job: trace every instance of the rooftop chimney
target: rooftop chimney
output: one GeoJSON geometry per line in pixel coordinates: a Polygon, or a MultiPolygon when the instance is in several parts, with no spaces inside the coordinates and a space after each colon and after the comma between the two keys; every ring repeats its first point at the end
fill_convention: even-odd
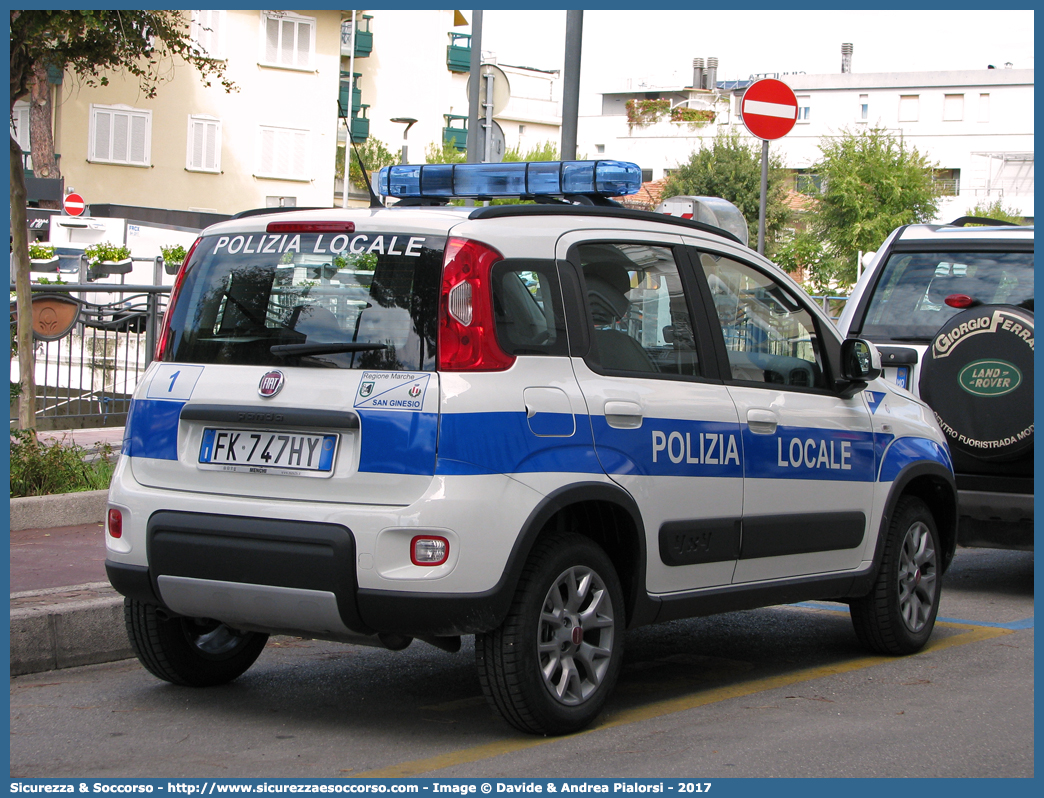
{"type": "Polygon", "coordinates": [[[693,70],[693,89],[698,90],[702,88],[702,83],[704,67],[704,58],[694,58],[692,62],[693,70]]]}
{"type": "Polygon", "coordinates": [[[842,51],[842,60],[841,73],[850,73],[852,70],[852,63],[853,43],[843,43],[841,47],[842,51]]]}
{"type": "Polygon", "coordinates": [[[716,87],[716,79],[718,63],[717,57],[707,57],[707,66],[705,75],[706,89],[713,91],[716,87]]]}

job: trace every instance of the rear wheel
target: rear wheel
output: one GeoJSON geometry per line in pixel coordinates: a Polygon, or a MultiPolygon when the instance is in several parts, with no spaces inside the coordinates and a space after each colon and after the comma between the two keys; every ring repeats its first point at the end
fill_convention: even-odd
{"type": "Polygon", "coordinates": [[[256,661],[268,639],[268,634],[238,631],[218,621],[180,617],[168,617],[156,606],[125,598],[124,605],[125,624],[131,644],[141,664],[155,676],[178,685],[204,687],[224,684],[238,677],[256,661]]]}
{"type": "Polygon", "coordinates": [[[617,679],[621,665],[624,623],[623,595],[615,569],[603,550],[585,537],[571,533],[553,537],[538,543],[521,577],[512,605],[502,626],[492,632],[476,636],[476,658],[483,691],[495,711],[514,727],[527,733],[562,734],[578,731],[592,722],[600,712],[617,679]]]}
{"type": "Polygon", "coordinates": [[[933,516],[922,501],[914,497],[906,497],[899,500],[888,532],[882,561],[874,587],[868,595],[850,603],[850,612],[857,636],[865,646],[879,653],[900,655],[914,653],[925,645],[933,630],[941,591],[941,560],[939,540],[933,516]]]}

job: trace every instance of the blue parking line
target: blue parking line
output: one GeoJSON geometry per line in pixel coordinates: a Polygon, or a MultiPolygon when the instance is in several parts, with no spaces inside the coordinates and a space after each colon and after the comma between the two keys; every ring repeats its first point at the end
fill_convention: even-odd
{"type": "MultiPolygon", "coordinates": [[[[1011,630],[1025,630],[1034,628],[1034,618],[1032,617],[1007,623],[1002,623],[979,621],[946,617],[937,617],[938,621],[942,622],[1011,630]]],[[[792,606],[840,612],[848,612],[847,607],[843,605],[815,602],[801,602],[790,605],[792,606]]]]}

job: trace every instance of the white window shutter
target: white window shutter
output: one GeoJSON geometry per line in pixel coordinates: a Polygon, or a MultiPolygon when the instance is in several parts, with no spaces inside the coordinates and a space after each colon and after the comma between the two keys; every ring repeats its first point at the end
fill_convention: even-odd
{"type": "Polygon", "coordinates": [[[279,34],[280,20],[275,17],[266,17],[265,33],[266,37],[265,42],[265,62],[270,63],[277,63],[277,59],[279,42],[279,34]]]}
{"type": "Polygon", "coordinates": [[[118,113],[112,115],[113,122],[112,137],[112,145],[111,160],[124,163],[128,161],[129,127],[129,119],[128,114],[118,113]]]}
{"type": "Polygon", "coordinates": [[[203,168],[214,171],[219,169],[220,126],[217,122],[208,122],[205,124],[206,136],[206,144],[203,156],[203,168]]]}
{"type": "Polygon", "coordinates": [[[296,178],[303,179],[308,178],[308,134],[303,131],[296,131],[293,135],[293,165],[290,175],[296,178]]]}
{"type": "Polygon", "coordinates": [[[128,162],[138,164],[147,164],[147,123],[144,117],[135,115],[130,117],[130,132],[128,162]]]}
{"type": "Polygon", "coordinates": [[[95,111],[94,139],[92,151],[93,158],[99,160],[111,160],[112,115],[110,111],[95,111]]]}
{"type": "Polygon", "coordinates": [[[310,66],[311,38],[311,34],[312,28],[309,22],[301,22],[297,24],[297,59],[296,66],[304,68],[310,66]]]}

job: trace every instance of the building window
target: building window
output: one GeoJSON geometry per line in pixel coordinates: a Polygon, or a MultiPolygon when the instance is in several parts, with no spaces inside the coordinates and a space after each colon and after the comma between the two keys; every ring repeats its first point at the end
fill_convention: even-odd
{"type": "Polygon", "coordinates": [[[261,126],[259,131],[257,176],[271,178],[306,181],[310,179],[308,154],[310,134],[305,130],[261,126]]]}
{"type": "Polygon", "coordinates": [[[979,95],[978,114],[978,122],[989,122],[990,98],[990,93],[982,93],[979,95]]]}
{"type": "Polygon", "coordinates": [[[899,99],[898,122],[914,122],[918,121],[919,113],[919,95],[901,95],[899,99]]]}
{"type": "Polygon", "coordinates": [[[641,169],[641,179],[643,183],[650,182],[653,180],[652,173],[652,168],[648,169],[641,169]]]}
{"type": "Polygon", "coordinates": [[[860,111],[858,121],[865,124],[868,120],[868,113],[869,103],[867,94],[861,94],[859,98],[860,106],[860,111]]]}
{"type": "Polygon", "coordinates": [[[518,132],[519,136],[525,135],[526,131],[526,126],[523,124],[519,124],[518,127],[518,132]]]}
{"type": "Polygon", "coordinates": [[[605,145],[603,144],[597,144],[595,145],[596,153],[599,154],[604,154],[605,152],[605,145]]]}
{"type": "Polygon", "coordinates": [[[964,94],[944,94],[943,121],[959,121],[963,120],[964,103],[964,94]]]}
{"type": "Polygon", "coordinates": [[[186,168],[192,171],[220,172],[221,136],[221,122],[213,116],[189,116],[188,129],[188,142],[186,168]]]}
{"type": "Polygon", "coordinates": [[[960,169],[933,169],[933,182],[939,194],[943,196],[958,196],[960,191],[960,169]]]}
{"type": "Polygon", "coordinates": [[[806,95],[802,96],[798,94],[797,99],[798,107],[796,121],[800,123],[806,123],[810,121],[810,96],[806,95]]]}
{"type": "Polygon", "coordinates": [[[794,190],[805,195],[816,195],[821,193],[823,181],[821,176],[804,170],[794,170],[794,190]]]}
{"type": "Polygon", "coordinates": [[[148,166],[150,162],[152,112],[123,106],[104,106],[91,104],[90,109],[88,161],[92,162],[144,166],[148,166]]]}
{"type": "Polygon", "coordinates": [[[266,207],[269,208],[296,207],[296,196],[266,196],[266,207]]]}
{"type": "Polygon", "coordinates": [[[12,109],[11,122],[11,135],[18,143],[22,152],[28,152],[30,149],[30,138],[29,103],[22,101],[17,101],[12,109]]]}
{"type": "Polygon", "coordinates": [[[315,46],[316,19],[285,12],[267,11],[262,13],[263,37],[263,50],[262,61],[264,65],[298,69],[312,69],[315,46]]]}
{"type": "Polygon", "coordinates": [[[191,18],[190,38],[199,53],[208,57],[221,60],[226,59],[225,34],[225,10],[192,10],[191,18]]]}

